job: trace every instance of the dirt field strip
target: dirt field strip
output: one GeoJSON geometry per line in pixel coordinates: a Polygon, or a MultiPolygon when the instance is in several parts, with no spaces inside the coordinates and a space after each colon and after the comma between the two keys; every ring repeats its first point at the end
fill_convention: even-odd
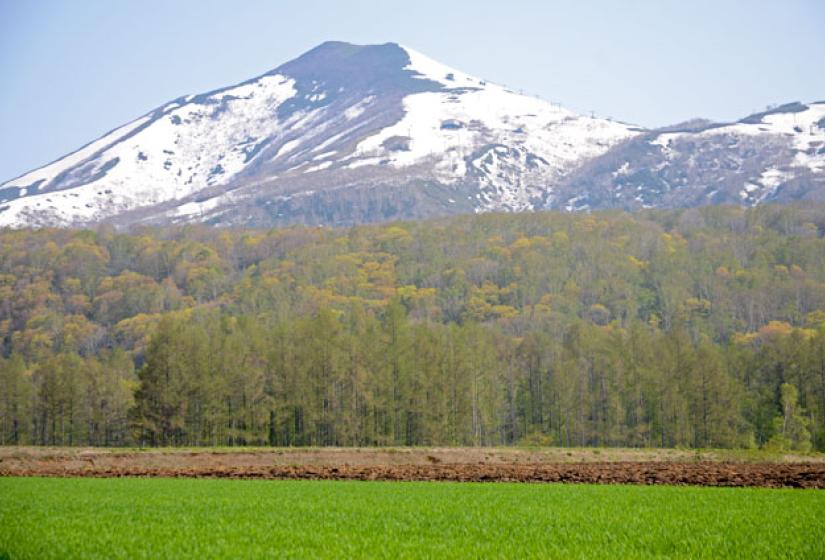
{"type": "Polygon", "coordinates": [[[607,463],[555,464],[486,465],[482,464],[341,466],[281,465],[266,467],[219,466],[174,468],[127,466],[117,468],[88,466],[79,468],[67,467],[59,463],[26,469],[0,469],[0,476],[107,477],[183,477],[206,478],[342,480],[427,481],[569,483],[612,484],[658,484],[746,487],[774,487],[825,488],[825,465],[813,464],[768,464],[703,462],[697,463],[673,463],[663,462],[631,463],[612,462],[607,463]]]}
{"type": "Polygon", "coordinates": [[[421,481],[530,482],[629,484],[648,484],[825,488],[825,461],[820,457],[778,457],[772,462],[751,462],[752,456],[736,461],[724,456],[714,461],[712,453],[702,455],[685,450],[539,450],[464,448],[403,449],[316,449],[168,450],[130,451],[108,449],[24,448],[0,447],[0,476],[103,477],[182,477],[205,478],[421,481]]]}

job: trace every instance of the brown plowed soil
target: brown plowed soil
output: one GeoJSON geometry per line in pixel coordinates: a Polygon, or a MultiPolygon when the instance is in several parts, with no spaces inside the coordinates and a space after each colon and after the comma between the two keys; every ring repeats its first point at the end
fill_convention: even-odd
{"type": "Polygon", "coordinates": [[[0,454],[0,476],[115,477],[183,477],[206,478],[419,481],[600,483],[611,484],[651,484],[825,488],[825,463],[819,461],[801,462],[783,462],[689,461],[663,457],[639,461],[620,459],[602,460],[554,461],[535,452],[525,452],[441,449],[404,451],[394,450],[308,450],[217,452],[210,451],[122,452],[107,450],[45,450],[33,448],[5,448],[0,454]]]}
{"type": "Polygon", "coordinates": [[[606,463],[487,465],[483,464],[342,466],[280,465],[268,467],[247,467],[231,466],[170,468],[154,467],[97,467],[68,468],[58,465],[23,470],[0,469],[0,476],[117,477],[182,477],[205,478],[345,480],[430,481],[488,482],[532,482],[634,484],[648,484],[825,488],[825,465],[728,463],[701,462],[697,463],[657,463],[606,463]]]}

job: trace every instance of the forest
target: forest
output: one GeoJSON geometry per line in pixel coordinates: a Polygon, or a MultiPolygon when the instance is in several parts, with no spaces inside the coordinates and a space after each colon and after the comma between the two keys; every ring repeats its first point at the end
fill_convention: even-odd
{"type": "Polygon", "coordinates": [[[25,230],[0,230],[0,444],[87,446],[454,446],[531,445],[723,448],[765,448],[781,451],[825,451],[825,204],[801,207],[711,208],[635,212],[491,214],[345,228],[300,227],[266,230],[217,229],[204,226],[25,230]]]}

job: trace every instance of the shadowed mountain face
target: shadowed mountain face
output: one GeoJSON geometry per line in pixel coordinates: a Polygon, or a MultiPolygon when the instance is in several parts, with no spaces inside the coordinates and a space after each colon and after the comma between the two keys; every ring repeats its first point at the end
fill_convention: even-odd
{"type": "Polygon", "coordinates": [[[361,95],[366,92],[377,92],[389,96],[403,96],[416,93],[443,89],[440,83],[424,79],[414,70],[406,68],[410,63],[410,58],[406,50],[394,44],[370,46],[359,46],[341,42],[326,42],[304,54],[299,58],[284,64],[268,74],[290,76],[301,86],[296,97],[283,105],[283,114],[279,116],[287,116],[287,111],[301,109],[300,100],[311,94],[316,84],[324,84],[325,91],[333,93],[329,96],[330,101],[353,95],[361,95]],[[344,95],[334,95],[337,91],[344,95]]]}
{"type": "Polygon", "coordinates": [[[0,185],[0,226],[85,225],[106,222],[122,225],[149,223],[205,222],[219,225],[344,224],[495,210],[522,211],[543,208],[582,210],[609,207],[681,206],[723,202],[751,205],[769,201],[823,198],[825,166],[825,104],[789,104],[727,126],[700,121],[657,131],[646,131],[614,121],[579,116],[558,106],[470,76],[397,44],[361,46],[329,41],[255,79],[208,93],[181,97],[138,118],[57,161],[0,185]]]}

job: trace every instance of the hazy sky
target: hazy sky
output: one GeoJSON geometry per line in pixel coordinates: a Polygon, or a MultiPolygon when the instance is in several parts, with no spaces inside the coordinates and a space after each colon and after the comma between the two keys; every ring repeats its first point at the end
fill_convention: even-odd
{"type": "Polygon", "coordinates": [[[572,109],[649,126],[665,125],[698,116],[721,120],[734,120],[774,102],[825,100],[825,0],[716,1],[494,1],[421,0],[370,2],[361,0],[240,2],[201,0],[153,1],[54,1],[0,0],[0,182],[64,155],[108,131],[176,97],[236,83],[267,71],[328,39],[362,43],[399,42],[468,73],[557,101],[572,109]]]}

